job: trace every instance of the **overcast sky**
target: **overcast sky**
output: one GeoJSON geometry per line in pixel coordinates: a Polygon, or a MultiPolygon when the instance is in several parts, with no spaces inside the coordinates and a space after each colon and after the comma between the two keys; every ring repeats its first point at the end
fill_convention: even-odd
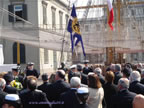
{"type": "MultiPolygon", "coordinates": [[[[89,9],[88,18],[94,18],[103,16],[104,13],[103,12],[102,8],[92,8],[94,9],[89,9]]],[[[70,0],[71,7],[72,6],[74,2],[75,6],[86,6],[88,1],[89,0],[70,0]]],[[[106,0],[92,0],[92,5],[97,5],[106,3],[106,0]]],[[[87,9],[80,9],[76,11],[77,13],[78,18],[83,18],[84,11],[87,9]]]]}

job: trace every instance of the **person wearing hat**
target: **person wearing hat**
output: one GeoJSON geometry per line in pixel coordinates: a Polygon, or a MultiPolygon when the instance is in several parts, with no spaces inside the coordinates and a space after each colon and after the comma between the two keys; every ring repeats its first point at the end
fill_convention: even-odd
{"type": "Polygon", "coordinates": [[[77,96],[79,100],[80,106],[80,108],[90,108],[87,103],[87,100],[89,96],[89,92],[88,88],[82,87],[80,88],[78,88],[77,91],[77,96]]]}
{"type": "Polygon", "coordinates": [[[34,63],[32,62],[28,62],[26,70],[25,69],[26,76],[31,76],[32,75],[38,78],[40,74],[35,68],[34,70],[34,63]]]}
{"type": "Polygon", "coordinates": [[[14,78],[13,82],[11,82],[11,86],[12,84],[14,88],[15,87],[18,89],[22,89],[23,87],[24,79],[23,81],[23,76],[19,75],[19,67],[18,66],[15,66],[13,67],[12,68],[13,79],[14,78]]]}
{"type": "Polygon", "coordinates": [[[17,94],[18,92],[18,90],[14,87],[13,87],[9,84],[14,80],[12,74],[10,73],[6,73],[8,74],[5,74],[3,78],[5,79],[6,83],[6,85],[4,91],[10,94],[17,94]]]}
{"type": "Polygon", "coordinates": [[[74,73],[77,72],[77,65],[72,65],[70,68],[70,70],[68,74],[68,79],[70,84],[71,77],[72,78],[74,73]]]}
{"type": "Polygon", "coordinates": [[[16,94],[7,94],[5,97],[4,102],[2,106],[2,108],[21,108],[21,102],[19,96],[16,94]]]}
{"type": "Polygon", "coordinates": [[[85,61],[84,63],[85,67],[83,69],[83,73],[87,75],[89,74],[87,73],[94,71],[89,67],[88,66],[88,61],[85,61]]]}

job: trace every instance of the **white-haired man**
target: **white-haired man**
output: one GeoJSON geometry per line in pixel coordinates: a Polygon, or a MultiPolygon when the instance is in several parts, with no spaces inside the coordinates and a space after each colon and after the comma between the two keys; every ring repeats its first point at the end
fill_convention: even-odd
{"type": "Polygon", "coordinates": [[[100,69],[99,67],[95,69],[94,72],[94,73],[98,75],[99,78],[101,83],[102,83],[103,86],[105,83],[104,76],[103,78],[101,67],[100,69]]]}
{"type": "Polygon", "coordinates": [[[72,77],[70,81],[71,90],[70,88],[70,90],[66,92],[61,95],[61,100],[60,98],[61,102],[65,102],[63,103],[65,104],[61,105],[61,108],[80,108],[79,104],[79,100],[77,98],[76,93],[78,88],[80,88],[81,82],[81,81],[79,77],[72,77]]]}
{"type": "Polygon", "coordinates": [[[132,108],[132,104],[133,100],[136,95],[135,93],[131,92],[128,90],[129,86],[129,80],[126,78],[121,78],[118,83],[118,89],[119,91],[116,95],[112,96],[111,105],[113,106],[110,108],[132,108]]]}
{"type": "Polygon", "coordinates": [[[143,94],[144,96],[144,85],[140,83],[141,77],[140,73],[137,71],[133,71],[130,75],[130,85],[129,90],[138,94],[143,94]]]}
{"type": "Polygon", "coordinates": [[[2,78],[0,78],[0,108],[1,108],[4,101],[4,99],[7,94],[7,93],[3,91],[5,87],[6,83],[6,81],[2,78]]]}

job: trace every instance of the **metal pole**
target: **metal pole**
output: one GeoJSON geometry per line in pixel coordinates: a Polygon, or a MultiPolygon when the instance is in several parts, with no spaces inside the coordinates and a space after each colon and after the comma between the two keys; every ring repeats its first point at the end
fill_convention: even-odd
{"type": "Polygon", "coordinates": [[[20,65],[20,44],[21,43],[17,42],[17,64],[20,65]]]}

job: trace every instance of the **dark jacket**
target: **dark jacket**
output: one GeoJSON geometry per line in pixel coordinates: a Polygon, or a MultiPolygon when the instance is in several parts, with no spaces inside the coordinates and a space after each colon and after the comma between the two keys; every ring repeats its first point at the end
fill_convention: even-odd
{"type": "Polygon", "coordinates": [[[4,99],[7,94],[8,93],[4,92],[1,88],[0,90],[0,108],[2,108],[2,105],[4,101],[4,99]]]}
{"type": "Polygon", "coordinates": [[[70,84],[70,81],[73,76],[74,72],[70,70],[68,74],[68,80],[70,84]]]}
{"type": "Polygon", "coordinates": [[[45,82],[41,85],[37,87],[39,88],[36,89],[43,91],[46,95],[48,100],[50,100],[52,96],[50,92],[51,90],[51,84],[47,83],[49,82],[45,82]]]}
{"type": "Polygon", "coordinates": [[[83,73],[87,75],[89,74],[87,73],[94,71],[89,67],[84,67],[83,69],[83,73]]]}
{"type": "Polygon", "coordinates": [[[18,92],[16,88],[9,86],[11,85],[6,85],[4,91],[9,94],[18,94],[18,92]]]}
{"type": "Polygon", "coordinates": [[[140,82],[142,84],[144,84],[144,78],[142,78],[140,82]]]}
{"type": "Polygon", "coordinates": [[[122,73],[120,72],[115,72],[114,75],[115,73],[114,84],[117,85],[120,78],[122,78],[122,73]]]}
{"type": "Polygon", "coordinates": [[[39,77],[40,73],[35,69],[31,70],[26,70],[26,76],[28,76],[32,75],[36,77],[37,79],[39,77]]]}
{"type": "Polygon", "coordinates": [[[37,90],[32,91],[28,90],[24,91],[26,92],[23,92],[19,95],[23,106],[23,108],[31,108],[36,106],[38,108],[38,107],[40,108],[44,107],[42,108],[50,108],[48,101],[46,97],[46,94],[41,91],[37,90]]]}
{"type": "Polygon", "coordinates": [[[78,99],[76,95],[77,90],[75,89],[70,89],[70,90],[66,92],[61,95],[60,101],[64,103],[65,104],[62,104],[60,108],[80,108],[80,105],[78,99]]]}
{"type": "Polygon", "coordinates": [[[102,85],[104,85],[105,84],[105,80],[103,76],[104,75],[98,74],[99,79],[102,85]]]}
{"type": "MultiPolygon", "coordinates": [[[[57,81],[53,84],[51,86],[51,91],[50,92],[51,98],[50,102],[51,101],[59,102],[60,101],[59,98],[60,100],[60,95],[65,92],[69,90],[70,89],[70,85],[64,81],[63,80],[59,80],[57,81]]],[[[52,108],[59,108],[60,106],[59,105],[61,104],[54,104],[53,103],[52,108]]]]}
{"type": "Polygon", "coordinates": [[[106,104],[107,108],[111,108],[111,98],[112,96],[117,94],[118,90],[117,91],[117,86],[113,84],[108,82],[109,83],[107,83],[103,85],[104,93],[104,97],[106,104]]]}
{"type": "Polygon", "coordinates": [[[135,93],[144,95],[144,85],[137,81],[133,81],[135,82],[130,83],[129,91],[130,89],[130,91],[135,93]]]}
{"type": "Polygon", "coordinates": [[[132,104],[133,100],[136,95],[136,94],[127,90],[122,90],[124,91],[117,92],[119,93],[113,96],[112,95],[111,104],[112,105],[111,108],[132,108],[132,104]]]}
{"type": "Polygon", "coordinates": [[[69,90],[70,89],[70,85],[64,81],[63,80],[59,80],[57,81],[53,84],[51,86],[51,90],[52,100],[56,100],[55,101],[59,100],[61,94],[69,90]]]}
{"type": "Polygon", "coordinates": [[[36,88],[38,88],[38,89],[44,92],[48,91],[47,90],[47,86],[51,85],[47,82],[45,82],[36,88]]]}
{"type": "Polygon", "coordinates": [[[85,74],[81,72],[81,83],[87,85],[87,81],[88,75],[85,74]]]}

